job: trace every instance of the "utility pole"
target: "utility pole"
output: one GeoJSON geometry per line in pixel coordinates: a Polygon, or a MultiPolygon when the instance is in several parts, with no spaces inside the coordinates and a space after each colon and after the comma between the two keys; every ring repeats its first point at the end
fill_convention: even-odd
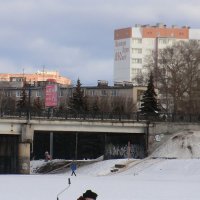
{"type": "Polygon", "coordinates": [[[51,130],[50,135],[50,154],[52,160],[53,158],[53,132],[51,130]]]}
{"type": "Polygon", "coordinates": [[[44,75],[45,65],[43,65],[43,71],[42,69],[43,75],[43,83],[44,81],[44,75]]]}
{"type": "Polygon", "coordinates": [[[150,122],[148,119],[146,122],[146,156],[148,156],[149,152],[149,126],[150,122]]]}
{"type": "Polygon", "coordinates": [[[76,132],[76,136],[75,147],[75,160],[77,160],[78,154],[78,132],[76,132]]]}
{"type": "Polygon", "coordinates": [[[28,121],[30,121],[31,117],[31,110],[30,112],[31,106],[31,86],[29,83],[28,92],[28,121]]]}

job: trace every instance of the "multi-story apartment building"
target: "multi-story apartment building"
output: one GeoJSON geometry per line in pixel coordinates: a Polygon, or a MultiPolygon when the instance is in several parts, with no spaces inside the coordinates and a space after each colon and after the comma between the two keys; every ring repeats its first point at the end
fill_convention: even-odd
{"type": "Polygon", "coordinates": [[[41,102],[44,106],[44,102],[46,102],[47,96],[47,89],[48,85],[53,84],[57,86],[49,89],[54,89],[58,98],[56,98],[56,102],[58,100],[61,95],[61,89],[59,88],[64,87],[69,88],[71,85],[71,80],[65,77],[59,75],[59,73],[55,71],[42,71],[44,72],[39,72],[32,74],[0,74],[0,109],[2,110],[6,110],[4,109],[11,110],[9,109],[15,110],[17,103],[22,97],[23,90],[25,89],[26,93],[27,96],[30,97],[30,102],[32,105],[34,101],[40,99],[41,102]]]}
{"type": "Polygon", "coordinates": [[[144,86],[132,86],[134,85],[129,83],[115,84],[114,86],[110,86],[108,85],[104,82],[99,81],[97,86],[83,87],[84,95],[90,98],[91,101],[97,99],[98,99],[101,105],[104,109],[102,110],[108,111],[111,106],[112,108],[112,104],[116,104],[116,106],[118,106],[123,105],[124,109],[124,111],[129,112],[133,112],[138,111],[141,105],[141,101],[144,91],[146,91],[146,87],[144,86]]]}
{"type": "Polygon", "coordinates": [[[200,29],[192,29],[186,26],[180,27],[175,26],[169,27],[160,23],[155,26],[145,25],[137,25],[134,27],[132,27],[114,30],[114,82],[130,81],[137,85],[135,78],[143,72],[146,61],[147,56],[157,54],[159,50],[171,45],[180,40],[186,41],[191,40],[200,40],[200,29]]]}
{"type": "MultiPolygon", "coordinates": [[[[138,110],[140,106],[140,101],[143,93],[146,89],[146,87],[142,87],[124,84],[122,85],[109,86],[101,81],[99,81],[97,86],[86,86],[82,87],[83,93],[84,91],[84,96],[88,96],[88,103],[92,104],[91,103],[98,99],[99,104],[103,107],[106,112],[106,104],[110,106],[114,102],[117,104],[125,104],[128,110],[128,105],[133,110],[129,110],[130,112],[138,110]]],[[[39,81],[34,84],[28,84],[25,88],[26,93],[28,98],[29,96],[31,105],[38,98],[43,105],[43,109],[45,104],[46,88],[49,84],[56,84],[57,86],[56,92],[57,104],[57,108],[62,105],[68,107],[69,105],[69,100],[73,93],[75,89],[75,87],[71,85],[59,84],[57,82],[48,81],[39,81]]],[[[24,86],[23,79],[20,80],[16,79],[10,79],[10,81],[0,81],[0,110],[9,110],[7,109],[15,110],[17,102],[21,99],[24,86]]]]}

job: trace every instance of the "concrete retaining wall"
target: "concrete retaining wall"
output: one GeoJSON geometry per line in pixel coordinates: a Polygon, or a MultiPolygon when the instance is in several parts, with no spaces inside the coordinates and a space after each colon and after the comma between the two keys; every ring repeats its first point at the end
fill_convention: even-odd
{"type": "Polygon", "coordinates": [[[183,123],[161,122],[158,122],[154,123],[150,123],[149,130],[149,154],[151,154],[155,149],[161,145],[174,134],[175,134],[181,131],[188,130],[195,130],[200,131],[200,123],[183,123]]]}

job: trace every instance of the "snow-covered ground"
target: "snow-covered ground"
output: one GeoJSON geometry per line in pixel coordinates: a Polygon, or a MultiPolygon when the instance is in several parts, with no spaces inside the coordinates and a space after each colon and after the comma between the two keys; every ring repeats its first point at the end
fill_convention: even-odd
{"type": "MultiPolygon", "coordinates": [[[[200,180],[200,159],[154,159],[147,158],[143,160],[126,159],[118,160],[111,160],[101,161],[81,167],[77,168],[77,176],[70,176],[70,171],[63,174],[39,175],[0,175],[0,199],[5,200],[56,200],[58,193],[68,186],[68,178],[71,178],[71,185],[64,193],[60,195],[59,200],[75,200],[88,189],[95,191],[98,195],[97,200],[200,200],[200,194],[199,190],[200,180]],[[127,165],[118,172],[110,172],[116,164],[123,164],[127,165]]],[[[166,146],[170,146],[170,143],[177,142],[176,148],[176,157],[180,154],[182,158],[183,153],[180,149],[186,149],[193,154],[198,151],[190,149],[197,148],[197,142],[200,144],[196,137],[196,141],[190,138],[191,134],[189,134],[188,140],[191,142],[183,148],[187,139],[183,139],[182,136],[173,138],[174,136],[158,150],[155,155],[163,157],[166,146]],[[178,143],[178,139],[182,140],[178,143]]],[[[36,161],[31,163],[33,169],[37,165],[41,165],[43,161],[36,161]]],[[[173,147],[173,151],[175,148],[174,144],[171,144],[173,147]]],[[[193,135],[197,137],[197,132],[193,135]]],[[[170,154],[171,158],[175,156],[170,154]]],[[[166,153],[165,157],[169,157],[166,153]]],[[[194,157],[200,157],[197,155],[194,157]]]]}

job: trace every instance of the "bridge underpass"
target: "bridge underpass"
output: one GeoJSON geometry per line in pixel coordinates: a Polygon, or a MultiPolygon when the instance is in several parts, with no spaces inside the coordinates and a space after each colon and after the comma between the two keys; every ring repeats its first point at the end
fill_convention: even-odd
{"type": "MultiPolygon", "coordinates": [[[[44,155],[45,151],[49,151],[53,156],[53,158],[74,159],[92,159],[104,155],[106,159],[109,158],[122,158],[127,157],[127,145],[129,141],[131,146],[130,147],[130,152],[134,151],[139,145],[144,145],[144,135],[146,135],[147,126],[146,123],[140,123],[128,121],[128,122],[99,121],[69,120],[65,121],[41,120],[33,120],[11,119],[0,119],[0,157],[1,165],[0,173],[11,173],[30,174],[30,158],[35,157],[35,159],[44,159],[44,155]],[[119,153],[120,151],[124,154],[119,153]]],[[[137,157],[139,156],[133,153],[133,157],[137,157]]]]}
{"type": "Polygon", "coordinates": [[[50,152],[50,155],[55,159],[95,159],[103,155],[105,159],[120,158],[126,158],[129,156],[132,158],[144,158],[146,150],[146,139],[145,134],[131,133],[115,133],[93,132],[55,132],[39,131],[35,131],[34,134],[32,156],[35,159],[44,159],[44,155],[45,151],[50,152]]]}
{"type": "Polygon", "coordinates": [[[19,136],[13,135],[1,134],[0,137],[0,174],[13,174],[18,173],[18,150],[19,136]]]}

